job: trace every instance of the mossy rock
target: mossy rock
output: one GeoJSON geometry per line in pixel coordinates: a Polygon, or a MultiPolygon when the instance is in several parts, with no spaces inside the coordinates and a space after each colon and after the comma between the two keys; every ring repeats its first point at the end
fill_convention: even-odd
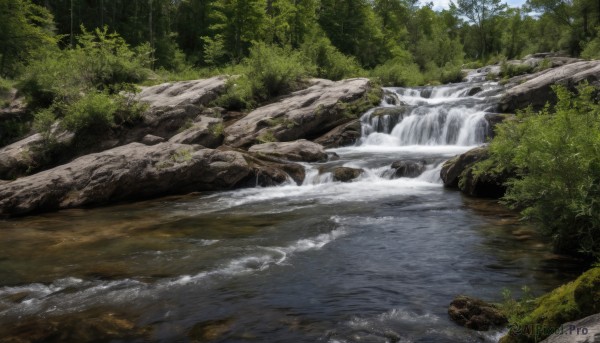
{"type": "Polygon", "coordinates": [[[511,328],[507,336],[503,337],[499,342],[506,343],[539,342],[547,337],[563,324],[592,315],[600,311],[600,266],[587,271],[576,280],[559,287],[535,300],[534,309],[520,318],[512,319],[510,324],[511,328]]]}

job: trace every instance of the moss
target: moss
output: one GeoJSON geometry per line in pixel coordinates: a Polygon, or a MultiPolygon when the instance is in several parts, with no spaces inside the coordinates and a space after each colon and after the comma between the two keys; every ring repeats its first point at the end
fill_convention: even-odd
{"type": "Polygon", "coordinates": [[[182,149],[177,150],[171,157],[172,160],[177,163],[181,163],[190,161],[192,158],[192,152],[191,150],[186,148],[182,148],[182,149]]]}
{"type": "Polygon", "coordinates": [[[210,126],[209,130],[213,136],[217,137],[221,136],[224,132],[224,126],[222,122],[215,124],[210,126]]]}
{"type": "Polygon", "coordinates": [[[262,134],[257,137],[258,144],[259,143],[263,143],[276,142],[277,140],[272,132],[268,130],[265,130],[262,134]]]}
{"type": "Polygon", "coordinates": [[[358,118],[368,110],[374,107],[379,105],[383,96],[383,90],[381,86],[378,82],[372,80],[370,85],[370,89],[366,92],[358,99],[352,102],[338,102],[335,107],[334,111],[343,113],[344,117],[351,119],[355,119],[358,118]]]}
{"type": "MultiPolygon", "coordinates": [[[[500,341],[506,343],[539,342],[561,328],[562,324],[589,316],[600,311],[600,266],[586,272],[574,281],[561,286],[525,305],[521,302],[516,303],[512,306],[521,306],[522,310],[509,317],[511,328],[508,335],[500,341]]],[[[510,310],[505,307],[505,311],[510,310]]]]}

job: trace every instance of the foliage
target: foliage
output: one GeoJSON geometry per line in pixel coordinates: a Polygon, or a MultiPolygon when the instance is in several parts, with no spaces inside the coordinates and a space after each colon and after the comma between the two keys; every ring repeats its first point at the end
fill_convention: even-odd
{"type": "Polygon", "coordinates": [[[371,75],[379,79],[384,86],[416,86],[424,83],[424,77],[419,68],[415,63],[407,62],[401,59],[394,59],[374,68],[371,75]]]}
{"type": "Polygon", "coordinates": [[[230,109],[242,109],[251,108],[256,104],[286,93],[298,89],[304,79],[310,75],[315,74],[315,67],[300,52],[265,44],[257,41],[250,51],[250,56],[243,61],[241,68],[242,75],[232,78],[229,82],[227,92],[217,100],[218,104],[230,109]]]}
{"type": "Polygon", "coordinates": [[[15,77],[24,67],[24,62],[34,57],[45,49],[53,47],[56,42],[56,37],[53,32],[54,25],[52,15],[48,10],[40,6],[35,5],[29,0],[0,1],[0,76],[6,76],[15,77]]]}
{"type": "Polygon", "coordinates": [[[317,68],[316,76],[333,80],[338,80],[359,75],[361,73],[361,69],[355,58],[345,55],[332,45],[328,38],[317,35],[313,35],[310,40],[305,41],[301,48],[302,51],[317,68]]]}
{"type": "MultiPolygon", "coordinates": [[[[508,318],[510,331],[500,342],[506,343],[519,342],[540,342],[548,336],[560,329],[564,323],[579,319],[597,313],[600,309],[600,268],[592,268],[573,281],[555,289],[549,293],[535,299],[525,292],[526,296],[520,301],[513,300],[509,293],[505,293],[505,300],[501,308],[508,318]]],[[[565,327],[561,329],[568,332],[569,328],[565,327]]]]}
{"type": "Polygon", "coordinates": [[[108,93],[101,92],[90,92],[69,106],[61,123],[67,129],[74,132],[80,132],[86,130],[105,130],[109,128],[114,121],[115,113],[117,112],[118,106],[108,93]]]}
{"type": "Polygon", "coordinates": [[[78,37],[78,44],[75,49],[65,50],[54,50],[46,52],[41,58],[34,61],[29,65],[20,82],[19,87],[23,93],[29,97],[31,105],[38,107],[47,107],[54,101],[69,103],[77,99],[81,91],[86,92],[94,89],[101,90],[106,89],[114,92],[122,90],[122,83],[139,82],[145,79],[149,62],[148,45],[132,50],[119,35],[107,33],[107,29],[97,29],[89,33],[82,28],[84,34],[78,37]]]}
{"type": "Polygon", "coordinates": [[[558,98],[558,102],[555,108],[547,107],[537,114],[529,110],[518,113],[518,120],[507,121],[497,127],[497,135],[490,145],[491,158],[498,168],[514,169],[519,177],[509,180],[508,189],[503,201],[511,207],[521,209],[524,216],[539,221],[545,233],[553,239],[557,251],[575,254],[580,253],[596,257],[600,256],[600,162],[600,106],[595,99],[596,90],[592,86],[583,85],[578,88],[579,95],[574,95],[559,85],[554,88],[558,98]]]}

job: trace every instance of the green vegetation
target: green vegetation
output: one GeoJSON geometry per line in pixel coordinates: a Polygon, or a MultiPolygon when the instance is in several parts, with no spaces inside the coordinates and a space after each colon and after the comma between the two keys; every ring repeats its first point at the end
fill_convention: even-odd
{"type": "MultiPolygon", "coordinates": [[[[525,291],[526,296],[520,301],[514,300],[508,291],[504,293],[505,300],[501,308],[508,318],[510,331],[507,336],[503,337],[499,342],[506,343],[519,343],[538,342],[560,329],[562,324],[600,312],[600,268],[593,268],[582,275],[574,281],[555,289],[549,293],[535,299],[525,291]]],[[[569,330],[565,326],[562,330],[569,330]]]]}
{"type": "Polygon", "coordinates": [[[490,145],[491,158],[475,168],[489,173],[490,168],[500,172],[504,169],[513,170],[517,176],[508,182],[508,190],[502,201],[514,208],[520,209],[525,217],[538,221],[546,234],[553,239],[556,250],[563,253],[580,254],[595,258],[600,257],[600,169],[600,105],[595,97],[596,91],[592,86],[581,85],[576,95],[557,85],[554,89],[559,100],[554,108],[548,106],[539,113],[528,110],[517,113],[517,120],[508,121],[498,126],[497,135],[490,145]]]}

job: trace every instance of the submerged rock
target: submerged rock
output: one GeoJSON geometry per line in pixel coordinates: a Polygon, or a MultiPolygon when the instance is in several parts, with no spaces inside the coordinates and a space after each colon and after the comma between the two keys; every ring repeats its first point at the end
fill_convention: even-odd
{"type": "Polygon", "coordinates": [[[271,104],[258,108],[225,129],[225,144],[235,147],[248,147],[257,142],[274,141],[291,141],[299,139],[310,139],[321,135],[340,125],[357,118],[361,111],[379,102],[379,95],[376,100],[368,95],[372,85],[367,78],[357,78],[338,81],[320,80],[313,80],[312,86],[283,97],[271,104]]]}
{"type": "Polygon", "coordinates": [[[364,173],[363,169],[352,168],[346,167],[338,167],[334,169],[332,173],[334,181],[349,182],[353,181],[359,177],[364,173]]]}
{"type": "Polygon", "coordinates": [[[163,143],[152,146],[147,146],[140,143],[133,143],[102,152],[81,157],[67,164],[4,184],[0,189],[0,216],[23,215],[28,213],[102,204],[118,201],[144,199],[170,194],[180,194],[196,191],[229,189],[237,186],[246,179],[255,177],[256,171],[246,160],[242,153],[233,151],[221,151],[203,148],[197,145],[187,145],[171,143],[163,143]]]}
{"type": "Polygon", "coordinates": [[[248,151],[252,153],[286,159],[292,161],[317,162],[327,161],[327,155],[323,148],[320,144],[314,143],[303,139],[291,142],[274,142],[261,144],[252,146],[248,151]]]}
{"type": "Polygon", "coordinates": [[[394,176],[398,178],[403,177],[407,177],[411,178],[416,177],[423,173],[426,168],[424,161],[397,161],[391,164],[391,168],[395,170],[394,176]]]}
{"type": "Polygon", "coordinates": [[[506,317],[495,305],[487,303],[482,300],[468,296],[460,295],[455,298],[451,303],[448,309],[448,314],[451,320],[460,325],[470,329],[481,331],[486,331],[493,327],[499,327],[507,324],[508,322],[506,317]]]}

